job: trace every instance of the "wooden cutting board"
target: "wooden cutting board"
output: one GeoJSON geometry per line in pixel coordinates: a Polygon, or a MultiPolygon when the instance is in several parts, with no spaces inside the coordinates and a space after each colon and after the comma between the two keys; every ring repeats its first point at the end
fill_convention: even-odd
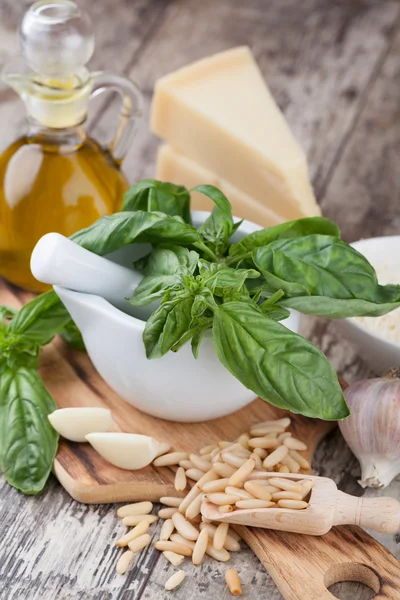
{"type": "MultiPolygon", "coordinates": [[[[335,597],[326,589],[335,582],[346,580],[362,581],[379,593],[375,598],[400,600],[400,565],[394,556],[380,544],[358,527],[339,527],[320,538],[240,527],[238,531],[266,567],[286,600],[327,600],[335,597]]],[[[204,423],[184,424],[160,420],[141,413],[119,398],[97,374],[86,353],[72,351],[59,339],[44,350],[41,360],[41,375],[60,408],[75,406],[99,406],[111,408],[116,425],[115,430],[148,434],[178,450],[197,451],[203,446],[214,441],[233,439],[259,421],[283,417],[286,413],[258,399],[248,406],[228,417],[204,423]]],[[[173,485],[174,469],[148,467],[139,471],[125,471],[112,466],[101,458],[89,444],[76,444],[61,440],[53,471],[61,483],[74,499],[86,503],[105,503],[141,500],[158,500],[160,496],[176,494],[173,485]]],[[[308,443],[310,460],[319,442],[333,427],[332,423],[292,415],[292,434],[308,443]]],[[[0,281],[0,303],[17,307],[29,296],[0,281]]],[[[132,357],[132,368],[136,368],[132,357]]]]}

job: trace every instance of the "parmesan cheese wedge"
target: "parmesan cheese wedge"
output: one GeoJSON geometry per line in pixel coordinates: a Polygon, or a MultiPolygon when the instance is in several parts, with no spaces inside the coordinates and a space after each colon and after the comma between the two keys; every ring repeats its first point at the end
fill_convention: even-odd
{"type": "Polygon", "coordinates": [[[108,409],[97,407],[73,407],[69,408],[59,409],[48,415],[48,418],[53,428],[63,437],[74,442],[85,442],[87,434],[94,432],[106,432],[111,429],[113,422],[111,411],[108,409]]]}
{"type": "Polygon", "coordinates": [[[159,452],[161,444],[153,438],[145,435],[128,433],[107,432],[109,433],[91,433],[85,437],[87,440],[100,455],[107,461],[120,468],[128,470],[137,470],[143,468],[152,462],[159,452]]]}
{"type": "Polygon", "coordinates": [[[310,184],[306,158],[268,88],[249,48],[239,47],[199,61],[161,78],[156,83],[152,107],[151,130],[179,152],[213,173],[285,220],[321,214],[310,184]]]}
{"type": "MultiPolygon", "coordinates": [[[[271,211],[264,205],[258,202],[228,182],[209,170],[199,165],[194,161],[181,154],[168,145],[163,145],[159,150],[158,154],[156,178],[162,181],[166,181],[187,187],[189,189],[205,183],[216,186],[226,195],[232,206],[232,212],[234,216],[247,219],[264,227],[275,225],[284,221],[283,217],[271,211]]],[[[191,192],[191,205],[193,210],[202,210],[213,211],[214,203],[206,196],[197,192],[191,192]]],[[[299,217],[299,211],[294,208],[292,218],[295,219],[299,217]]]]}

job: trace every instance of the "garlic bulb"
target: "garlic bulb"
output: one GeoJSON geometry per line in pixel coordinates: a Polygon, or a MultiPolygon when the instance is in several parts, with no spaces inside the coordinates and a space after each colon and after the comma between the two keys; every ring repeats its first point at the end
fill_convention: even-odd
{"type": "Polygon", "coordinates": [[[362,478],[358,481],[362,487],[373,487],[382,488],[387,486],[400,471],[400,387],[399,370],[393,370],[384,378],[359,381],[345,390],[345,397],[350,410],[350,416],[339,422],[340,429],[348,445],[361,464],[362,478]]]}

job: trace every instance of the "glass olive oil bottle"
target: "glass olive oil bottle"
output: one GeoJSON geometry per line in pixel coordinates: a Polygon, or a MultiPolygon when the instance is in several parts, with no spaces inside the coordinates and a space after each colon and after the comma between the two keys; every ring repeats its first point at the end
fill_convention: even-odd
{"type": "Polygon", "coordinates": [[[13,283],[34,290],[41,290],[45,287],[33,278],[29,265],[31,252],[39,238],[50,231],[55,231],[67,236],[93,222],[100,217],[118,210],[128,183],[119,168],[129,146],[136,120],[141,111],[141,95],[134,83],[120,76],[100,72],[91,73],[84,67],[94,51],[94,37],[89,19],[72,0],[42,0],[32,5],[23,18],[20,28],[20,43],[24,61],[8,65],[1,77],[19,93],[25,104],[28,113],[27,132],[0,155],[0,274],[13,283]],[[108,89],[117,90],[122,98],[122,112],[115,137],[106,150],[86,134],[83,126],[90,97],[108,89]]]}

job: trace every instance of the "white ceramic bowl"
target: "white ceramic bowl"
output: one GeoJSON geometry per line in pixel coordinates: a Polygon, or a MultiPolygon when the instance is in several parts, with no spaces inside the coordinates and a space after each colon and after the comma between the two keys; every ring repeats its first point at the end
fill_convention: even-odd
{"type": "MultiPolygon", "coordinates": [[[[116,392],[129,403],[144,412],[163,419],[188,422],[214,419],[231,413],[245,406],[255,398],[255,394],[246,388],[224,368],[217,358],[210,331],[203,339],[197,361],[192,355],[190,344],[185,346],[177,353],[170,352],[163,358],[150,360],[146,358],[142,337],[145,322],[122,312],[100,296],[80,293],[61,287],[54,288],[81,330],[89,356],[99,373],[116,392]]],[[[148,252],[149,246],[132,244],[108,257],[120,264],[131,265],[133,260],[148,252]]],[[[261,228],[245,220],[232,240],[237,241],[241,236],[261,228]]],[[[297,333],[299,326],[299,313],[293,312],[284,324],[297,333]]],[[[193,224],[198,227],[210,213],[202,212],[193,212],[193,224]]]]}
{"type": "MultiPolygon", "coordinates": [[[[366,362],[374,373],[381,375],[386,371],[392,367],[400,365],[400,344],[385,338],[382,334],[368,329],[355,318],[349,318],[336,322],[337,328],[349,341],[353,342],[358,349],[360,355],[366,362]]],[[[400,236],[388,236],[361,240],[352,244],[353,247],[363,254],[377,270],[381,266],[389,267],[399,264],[400,256],[400,236]]],[[[394,281],[390,283],[400,283],[394,281]]]]}

